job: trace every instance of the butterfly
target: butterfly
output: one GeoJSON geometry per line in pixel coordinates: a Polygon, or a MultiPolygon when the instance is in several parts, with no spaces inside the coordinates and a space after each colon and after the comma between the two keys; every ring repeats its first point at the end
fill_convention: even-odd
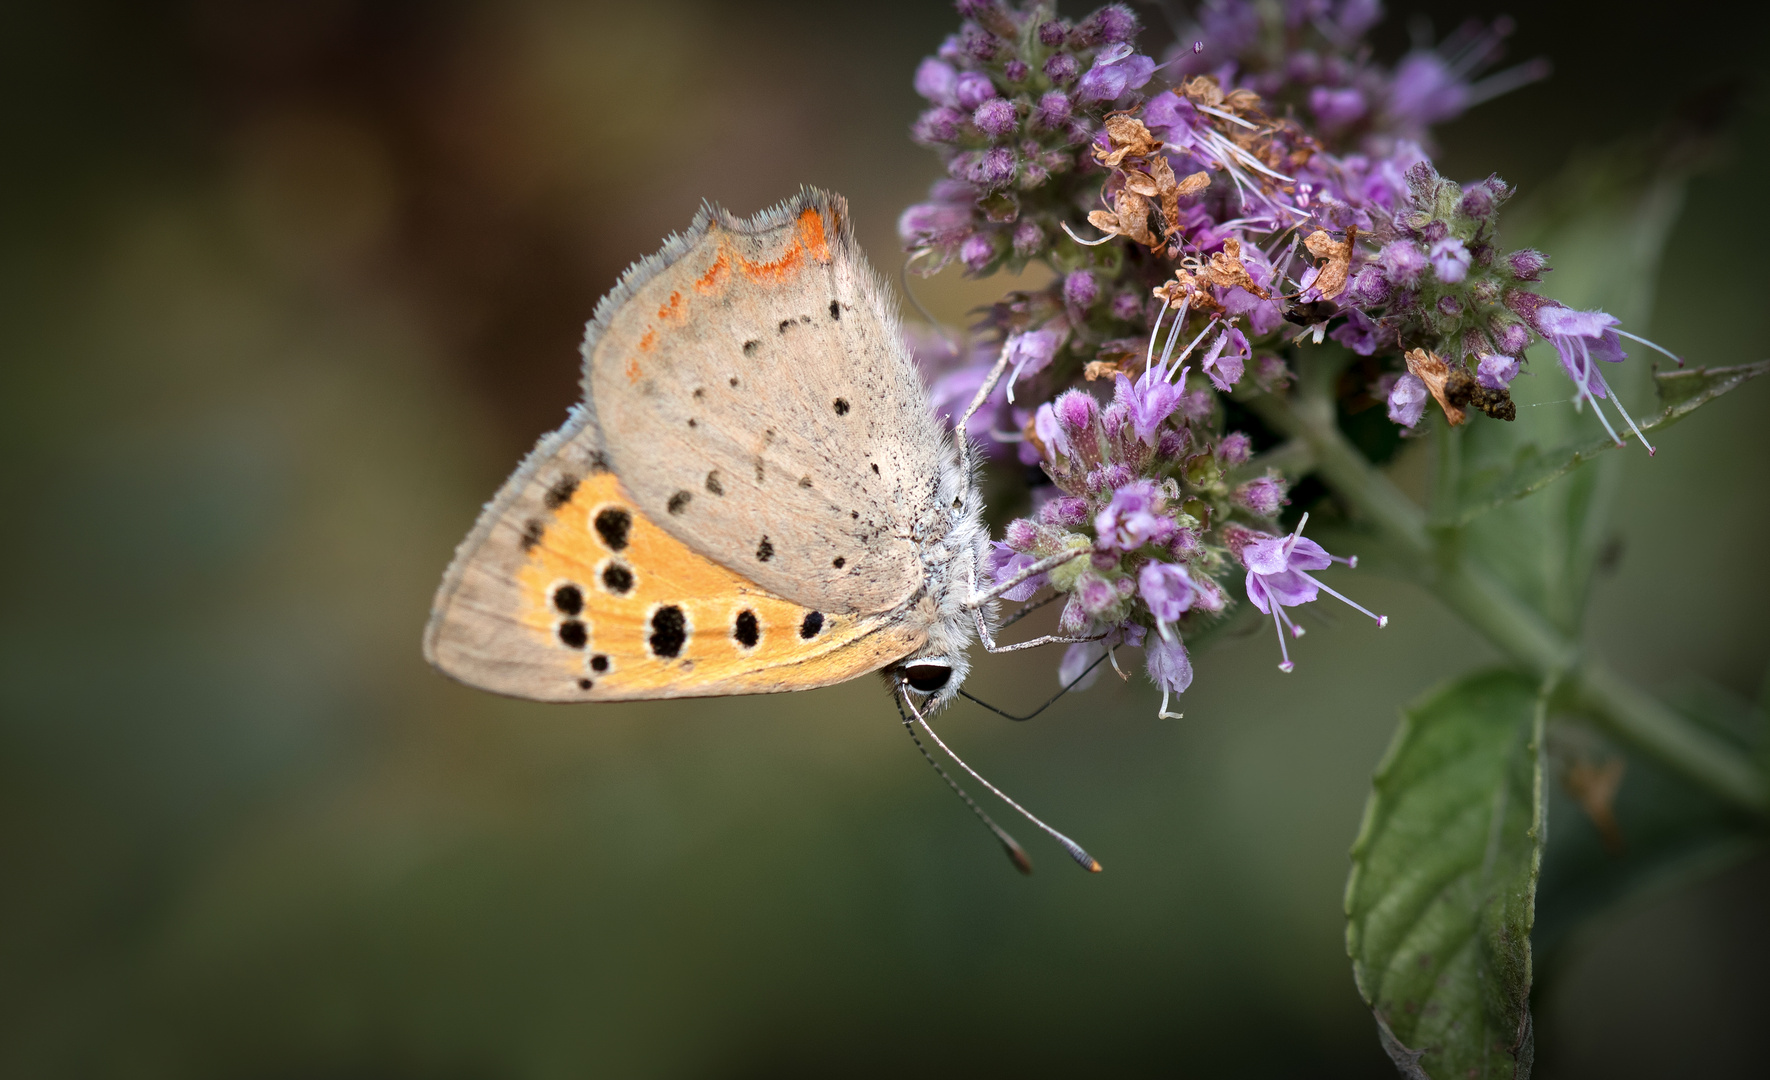
{"type": "Polygon", "coordinates": [[[855,242],[845,200],[807,188],[795,198],[746,220],[706,204],[686,231],[628,269],[589,321],[582,347],[584,398],[561,429],[544,437],[485,508],[442,580],[424,636],[424,656],[444,673],[466,684],[501,694],[547,702],[594,702],[776,692],[822,687],[879,670],[919,720],[951,701],[969,670],[966,650],[979,635],[991,649],[995,599],[1017,580],[981,592],[990,544],[971,449],[936,417],[902,338],[893,300],[855,242]]]}

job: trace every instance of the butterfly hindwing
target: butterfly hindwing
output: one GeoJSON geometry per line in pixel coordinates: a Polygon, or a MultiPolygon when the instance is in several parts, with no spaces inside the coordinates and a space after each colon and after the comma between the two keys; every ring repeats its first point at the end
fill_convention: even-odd
{"type": "Polygon", "coordinates": [[[775,593],[827,612],[887,612],[915,595],[925,579],[921,557],[929,509],[940,496],[941,433],[900,335],[891,304],[852,237],[843,199],[808,189],[796,199],[746,221],[709,207],[659,254],[635,266],[597,310],[584,346],[587,402],[611,466],[648,516],[686,545],[775,593]]]}
{"type": "Polygon", "coordinates": [[[594,433],[579,424],[550,437],[501,492],[461,550],[440,591],[425,638],[426,654],[438,667],[461,681],[496,692],[546,701],[598,701],[766,692],[826,686],[875,669],[918,647],[922,635],[886,617],[823,612],[774,596],[755,583],[693,552],[646,516],[594,448],[594,433]]]}

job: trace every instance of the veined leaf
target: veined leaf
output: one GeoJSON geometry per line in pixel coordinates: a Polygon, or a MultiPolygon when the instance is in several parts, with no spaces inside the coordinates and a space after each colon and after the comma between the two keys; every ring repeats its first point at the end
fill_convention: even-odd
{"type": "MultiPolygon", "coordinates": [[[[1575,446],[1565,446],[1544,453],[1531,443],[1521,447],[1509,470],[1491,470],[1466,477],[1460,524],[1466,524],[1498,506],[1528,496],[1570,472],[1589,459],[1617,447],[1610,439],[1600,437],[1575,446]]],[[[1724,367],[1702,367],[1656,373],[1654,377],[1663,411],[1640,426],[1645,433],[1666,428],[1715,398],[1730,392],[1752,378],[1770,372],[1770,360],[1744,365],[1724,367]]]]}
{"type": "Polygon", "coordinates": [[[1535,891],[1543,844],[1543,703],[1537,685],[1511,671],[1486,671],[1466,677],[1405,709],[1397,735],[1376,774],[1361,831],[1352,849],[1353,866],[1346,893],[1348,947],[1358,987],[1376,1015],[1384,1045],[1404,1075],[1413,1078],[1527,1078],[1533,1053],[1529,1000],[1535,891]]]}

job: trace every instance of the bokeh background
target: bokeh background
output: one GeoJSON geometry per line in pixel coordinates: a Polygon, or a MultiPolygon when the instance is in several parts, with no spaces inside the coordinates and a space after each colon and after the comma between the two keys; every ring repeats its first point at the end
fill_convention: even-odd
{"type": "MultiPolygon", "coordinates": [[[[1418,590],[1360,571],[1358,594],[1394,619],[1387,633],[1337,617],[1300,644],[1298,673],[1280,678],[1265,634],[1202,655],[1183,721],[1157,721],[1148,684],[1108,678],[1026,726],[958,707],[944,731],[996,781],[1086,843],[1109,869],[1085,876],[1038,843],[1039,875],[1022,880],[919,760],[874,680],[788,697],[570,708],[503,701],[451,684],[424,666],[417,647],[432,588],[485,497],[574,398],[581,324],[620,271],[710,198],[748,214],[810,182],[844,192],[875,260],[896,269],[895,216],[937,173],[933,157],[908,142],[913,65],[956,23],[946,3],[477,2],[61,0],[0,8],[0,479],[7,507],[0,607],[0,1074],[23,1077],[725,1077],[848,1074],[1391,1076],[1344,957],[1341,889],[1368,782],[1404,702],[1493,653],[1418,590]]],[[[1525,11],[1511,56],[1549,55],[1557,74],[1442,130],[1441,168],[1463,179],[1497,171],[1530,192],[1586,150],[1663,120],[1676,98],[1724,76],[1742,79],[1744,108],[1676,225],[1649,333],[1710,364],[1761,359],[1769,108],[1760,77],[1767,18],[1738,5],[1679,12],[1631,0],[1525,11]]],[[[1758,700],[1765,682],[1770,379],[1664,434],[1658,459],[1629,453],[1611,552],[1591,610],[1594,647],[1648,687],[1758,700]]],[[[1642,891],[1547,956],[1536,1004],[1540,1076],[1755,1076],[1770,1052],[1770,860],[1737,844],[1712,876],[1642,891]]],[[[971,688],[1012,708],[1045,695],[1055,656],[985,659],[971,688]]],[[[1406,48],[1410,13],[1446,31],[1483,3],[1399,6],[1377,37],[1391,58],[1406,48]]],[[[947,320],[1000,290],[947,272],[918,291],[947,320]]],[[[1563,800],[1552,819],[1557,841],[1591,829],[1563,800]]],[[[1395,467],[1417,483],[1417,453],[1395,467]]]]}

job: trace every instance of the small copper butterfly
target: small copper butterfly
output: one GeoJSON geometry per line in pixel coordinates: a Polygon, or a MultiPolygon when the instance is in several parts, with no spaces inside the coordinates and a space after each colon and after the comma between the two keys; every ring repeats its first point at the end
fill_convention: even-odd
{"type": "MultiPolygon", "coordinates": [[[[826,686],[880,669],[918,719],[950,701],[968,672],[967,648],[979,633],[990,648],[994,598],[1015,582],[977,593],[990,543],[968,448],[937,420],[903,340],[891,295],[863,258],[842,198],[808,188],[797,197],[747,220],[706,205],[685,232],[630,268],[597,307],[582,344],[584,399],[561,429],[543,438],[485,509],[443,578],[423,640],[426,658],[453,679],[497,693],[549,702],[590,702],[775,692],[826,686]]],[[[1025,854],[978,810],[1023,867],[1025,854]]],[[[1099,865],[1075,847],[1070,854],[1094,870],[1099,865]]]]}

